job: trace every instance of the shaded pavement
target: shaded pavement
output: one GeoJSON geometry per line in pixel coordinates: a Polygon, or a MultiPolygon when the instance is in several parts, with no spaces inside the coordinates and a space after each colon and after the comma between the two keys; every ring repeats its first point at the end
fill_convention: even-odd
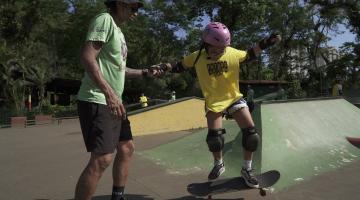
{"type": "MultiPolygon", "coordinates": [[[[85,150],[78,122],[73,120],[57,125],[50,125],[30,127],[25,129],[0,129],[0,199],[13,200],[69,200],[73,199],[74,188],[78,177],[89,158],[89,154],[85,150]]],[[[135,137],[136,151],[132,164],[126,191],[129,199],[145,200],[160,199],[182,200],[203,199],[189,196],[185,187],[190,183],[204,181],[208,172],[202,171],[190,174],[177,174],[165,168],[155,161],[150,160],[141,156],[141,151],[193,134],[190,130],[173,133],[135,137]]],[[[301,182],[278,193],[271,194],[263,198],[258,195],[258,191],[252,190],[217,196],[213,199],[270,199],[275,200],[300,199],[317,200],[321,199],[334,200],[344,199],[359,200],[360,178],[360,162],[358,161],[336,170],[319,175],[306,182],[301,182]]],[[[111,169],[109,168],[101,180],[93,200],[109,200],[112,186],[111,177],[111,169]]]]}

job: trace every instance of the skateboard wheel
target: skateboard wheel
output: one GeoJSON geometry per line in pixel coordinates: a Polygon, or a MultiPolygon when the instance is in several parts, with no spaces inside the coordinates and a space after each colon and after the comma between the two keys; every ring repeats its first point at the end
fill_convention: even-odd
{"type": "Polygon", "coordinates": [[[260,193],[261,196],[266,196],[266,191],[264,189],[260,189],[259,193],[260,193]]]}

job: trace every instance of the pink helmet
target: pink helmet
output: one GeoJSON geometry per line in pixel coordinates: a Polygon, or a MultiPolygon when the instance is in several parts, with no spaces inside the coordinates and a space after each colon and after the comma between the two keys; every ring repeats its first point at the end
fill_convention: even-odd
{"type": "Polygon", "coordinates": [[[205,28],[202,34],[202,38],[203,42],[204,42],[217,47],[225,47],[230,45],[231,38],[230,33],[228,29],[224,24],[217,22],[210,22],[205,28]]]}

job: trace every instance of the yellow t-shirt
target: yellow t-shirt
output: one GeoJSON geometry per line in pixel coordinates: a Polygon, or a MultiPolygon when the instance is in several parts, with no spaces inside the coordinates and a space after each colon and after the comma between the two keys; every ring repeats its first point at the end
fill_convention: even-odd
{"type": "Polygon", "coordinates": [[[205,98],[205,102],[208,109],[214,112],[222,112],[229,106],[243,96],[239,89],[239,81],[240,63],[244,61],[247,55],[246,51],[242,51],[231,47],[227,47],[224,54],[217,61],[213,61],[209,59],[207,54],[205,50],[202,50],[201,54],[195,66],[193,66],[195,60],[198,54],[198,51],[194,52],[189,55],[184,57],[182,63],[185,68],[195,67],[198,78],[203,95],[205,98]]]}

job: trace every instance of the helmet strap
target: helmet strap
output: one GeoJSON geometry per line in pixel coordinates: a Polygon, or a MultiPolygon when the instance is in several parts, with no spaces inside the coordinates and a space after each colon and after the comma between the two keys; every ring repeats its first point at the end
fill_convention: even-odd
{"type": "Polygon", "coordinates": [[[206,53],[208,53],[208,49],[210,45],[211,44],[205,43],[203,43],[203,47],[206,51],[206,53]]]}
{"type": "Polygon", "coordinates": [[[201,42],[200,48],[197,56],[194,62],[193,66],[195,67],[196,64],[201,54],[201,52],[205,47],[206,46],[204,42],[201,42]]]}

